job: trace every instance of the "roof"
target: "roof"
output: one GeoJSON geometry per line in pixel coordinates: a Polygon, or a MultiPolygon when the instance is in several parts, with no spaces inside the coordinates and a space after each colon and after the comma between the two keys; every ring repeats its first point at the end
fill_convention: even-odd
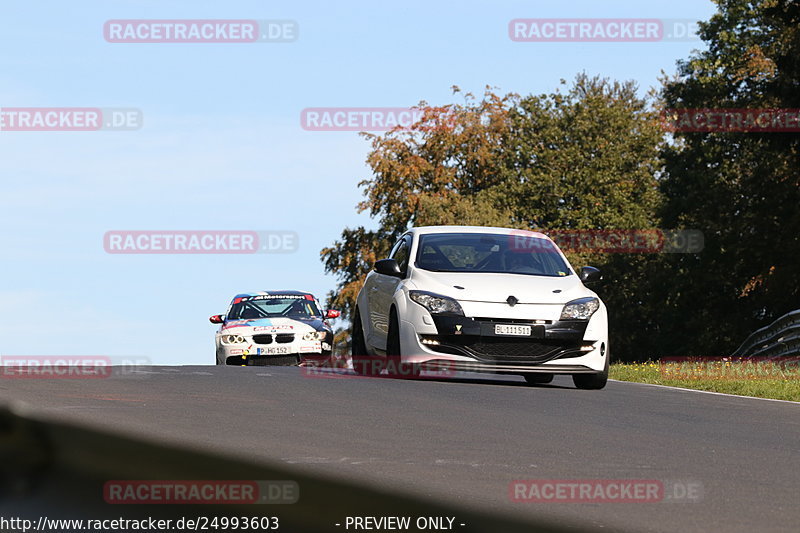
{"type": "Polygon", "coordinates": [[[419,234],[465,233],[476,233],[506,235],[518,235],[522,236],[549,239],[546,235],[540,232],[520,229],[480,226],[444,225],[446,226],[426,226],[411,228],[410,231],[419,234]]]}

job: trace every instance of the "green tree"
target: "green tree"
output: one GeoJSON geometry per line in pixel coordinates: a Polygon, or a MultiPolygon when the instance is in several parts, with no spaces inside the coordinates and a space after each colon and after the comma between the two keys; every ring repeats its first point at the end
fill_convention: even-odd
{"type": "MultiPolygon", "coordinates": [[[[636,85],[579,75],[567,93],[525,97],[512,115],[512,128],[506,144],[507,160],[502,202],[512,208],[512,226],[551,230],[646,230],[660,226],[656,213],[660,200],[656,178],[660,170],[659,147],[663,140],[663,133],[646,99],[638,97],[636,85]]],[[[628,360],[648,357],[656,347],[653,334],[659,323],[657,317],[658,302],[653,301],[647,273],[655,269],[660,258],[645,254],[584,252],[578,253],[566,251],[575,268],[589,264],[604,270],[606,281],[595,289],[603,298],[609,309],[611,346],[615,358],[628,360]]]]}
{"type": "MultiPolygon", "coordinates": [[[[676,132],[673,141],[664,146],[665,176],[661,183],[666,200],[661,215],[667,225],[701,229],[705,236],[705,250],[700,254],[671,256],[664,262],[670,288],[665,297],[665,322],[673,324],[673,335],[664,335],[664,350],[681,355],[729,354],[750,332],[787,311],[800,307],[800,238],[800,167],[799,163],[800,136],[796,133],[700,133],[676,132]]],[[[679,63],[677,77],[664,80],[662,95],[665,108],[800,108],[800,2],[786,0],[717,0],[718,12],[707,22],[700,24],[700,34],[708,48],[679,63]]]]}

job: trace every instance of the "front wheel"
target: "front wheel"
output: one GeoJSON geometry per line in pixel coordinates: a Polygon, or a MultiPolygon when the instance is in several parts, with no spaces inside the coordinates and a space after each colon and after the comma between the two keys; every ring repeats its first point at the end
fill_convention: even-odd
{"type": "Polygon", "coordinates": [[[604,368],[601,372],[590,374],[574,374],[572,377],[576,388],[587,390],[597,390],[602,389],[606,386],[608,378],[610,353],[607,350],[605,356],[606,359],[604,368]]]}
{"type": "Polygon", "coordinates": [[[419,365],[402,362],[402,358],[399,327],[399,321],[397,317],[396,310],[392,308],[390,315],[389,329],[387,339],[387,371],[390,376],[397,378],[415,378],[420,376],[421,370],[419,365]]]}

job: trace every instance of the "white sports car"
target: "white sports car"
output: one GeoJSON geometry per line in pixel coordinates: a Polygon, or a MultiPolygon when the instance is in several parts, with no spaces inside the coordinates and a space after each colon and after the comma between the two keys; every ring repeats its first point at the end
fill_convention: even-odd
{"type": "Polygon", "coordinates": [[[334,334],[326,319],[336,318],[341,314],[336,310],[328,310],[323,315],[318,301],[312,294],[300,291],[276,291],[237,294],[233,299],[225,315],[210,316],[210,322],[221,326],[216,333],[216,365],[322,364],[331,356],[334,334]]]}
{"type": "Polygon", "coordinates": [[[421,369],[521,374],[531,383],[548,383],[555,374],[570,374],[577,388],[598,389],[605,387],[608,374],[609,355],[607,310],[601,299],[584,285],[602,279],[599,269],[585,266],[577,275],[556,243],[541,233],[501,228],[461,226],[417,227],[406,232],[393,247],[388,258],[376,262],[358,296],[352,331],[352,353],[354,369],[358,374],[375,375],[385,369],[396,375],[417,375],[421,369]]]}

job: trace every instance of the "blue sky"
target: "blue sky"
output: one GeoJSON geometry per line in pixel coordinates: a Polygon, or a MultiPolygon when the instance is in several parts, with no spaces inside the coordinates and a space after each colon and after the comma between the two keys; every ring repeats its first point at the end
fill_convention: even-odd
{"type": "Polygon", "coordinates": [[[610,43],[522,43],[509,40],[507,23],[514,18],[655,18],[706,20],[714,11],[713,3],[704,0],[573,2],[532,1],[276,2],[220,2],[180,1],[3,2],[0,8],[0,107],[133,107],[143,111],[144,127],[135,131],[71,132],[0,132],[0,242],[3,275],[0,279],[0,355],[101,355],[147,358],[159,364],[204,364],[213,362],[213,330],[206,317],[223,311],[232,295],[244,291],[290,288],[310,290],[322,298],[335,281],[324,274],[318,251],[334,241],[344,227],[371,223],[354,209],[361,196],[356,183],[371,176],[364,163],[369,145],[354,132],[310,132],[300,128],[300,112],[307,107],[404,107],[425,100],[435,105],[452,102],[451,85],[480,94],[486,84],[522,94],[549,92],[581,72],[637,82],[643,93],[702,42],[610,43]],[[111,255],[104,252],[102,238],[107,230],[294,230],[301,240],[297,253],[280,255],[111,255]],[[293,19],[299,24],[299,40],[282,44],[113,44],[103,40],[102,25],[108,19],[293,19]]]}

